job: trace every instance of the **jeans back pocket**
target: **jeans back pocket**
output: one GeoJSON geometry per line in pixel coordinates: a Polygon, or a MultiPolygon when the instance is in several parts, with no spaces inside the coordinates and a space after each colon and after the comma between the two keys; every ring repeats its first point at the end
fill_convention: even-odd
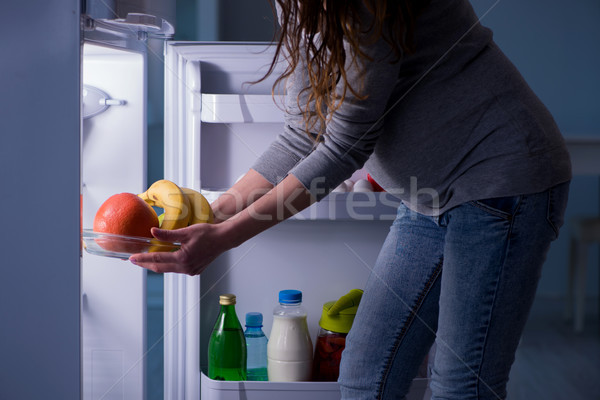
{"type": "Polygon", "coordinates": [[[504,197],[500,197],[478,200],[469,202],[474,206],[479,208],[491,214],[507,220],[510,220],[517,210],[521,200],[522,196],[508,196],[504,197]]]}

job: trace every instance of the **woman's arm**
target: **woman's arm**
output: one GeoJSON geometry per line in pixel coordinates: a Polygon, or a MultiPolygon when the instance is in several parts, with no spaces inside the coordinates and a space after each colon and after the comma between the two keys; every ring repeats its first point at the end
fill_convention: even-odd
{"type": "MultiPolygon", "coordinates": [[[[132,263],[159,273],[170,272],[184,273],[190,275],[200,274],[214,259],[224,252],[241,244],[251,238],[306,208],[315,200],[298,179],[292,175],[288,175],[285,179],[253,203],[240,212],[218,224],[197,224],[189,227],[176,230],[164,230],[153,228],[152,233],[158,240],[177,241],[182,244],[181,249],[172,253],[153,253],[135,254],[129,259],[132,263]]],[[[243,182],[236,190],[242,190],[252,180],[257,179],[258,173],[254,172],[247,176],[247,182],[243,182]]],[[[231,201],[224,198],[221,204],[214,204],[220,209],[231,210],[231,201]]]]}
{"type": "Polygon", "coordinates": [[[246,208],[273,188],[273,185],[260,174],[251,168],[247,173],[228,190],[212,203],[211,207],[215,215],[215,223],[220,223],[235,215],[246,208]]]}

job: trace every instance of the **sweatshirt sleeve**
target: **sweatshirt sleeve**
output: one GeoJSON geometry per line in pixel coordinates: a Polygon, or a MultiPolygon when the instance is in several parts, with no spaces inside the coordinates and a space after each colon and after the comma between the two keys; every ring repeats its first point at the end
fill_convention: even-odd
{"type": "MultiPolygon", "coordinates": [[[[340,108],[334,112],[326,127],[324,140],[315,145],[306,132],[300,108],[305,106],[307,96],[299,96],[300,105],[297,101],[299,92],[306,86],[305,65],[299,65],[287,85],[285,126],[283,131],[275,141],[252,167],[275,184],[287,174],[292,174],[319,200],[326,196],[329,192],[363,165],[369,157],[382,130],[387,104],[398,78],[400,62],[392,62],[394,57],[389,46],[382,40],[372,43],[366,39],[362,49],[369,58],[362,74],[360,69],[349,60],[346,64],[347,78],[355,90],[365,95],[365,99],[360,99],[348,90],[344,102],[340,108]]],[[[350,54],[350,49],[346,45],[346,54],[350,54]]]]}
{"type": "Polygon", "coordinates": [[[284,123],[283,131],[251,167],[274,185],[284,178],[290,170],[313,151],[315,144],[304,127],[303,115],[300,107],[306,107],[308,93],[301,93],[302,89],[308,85],[305,69],[299,66],[293,74],[287,79],[286,84],[284,123]]]}

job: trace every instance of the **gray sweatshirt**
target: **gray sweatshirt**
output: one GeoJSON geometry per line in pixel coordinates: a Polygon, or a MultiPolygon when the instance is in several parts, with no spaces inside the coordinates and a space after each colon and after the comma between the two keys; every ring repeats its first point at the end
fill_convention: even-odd
{"type": "Polygon", "coordinates": [[[368,97],[362,101],[348,93],[345,101],[327,124],[324,140],[317,145],[308,137],[299,107],[303,108],[306,95],[297,100],[299,92],[307,85],[303,67],[299,66],[287,83],[285,127],[282,132],[252,167],[273,184],[292,173],[319,200],[363,166],[384,189],[400,198],[410,209],[429,215],[437,215],[466,201],[539,192],[571,179],[570,159],[562,137],[550,113],[532,91],[514,66],[494,43],[491,30],[481,26],[468,0],[433,0],[417,21],[415,54],[406,55],[398,62],[391,62],[394,57],[383,40],[365,45],[363,50],[374,59],[368,63],[362,82],[356,68],[348,65],[349,82],[361,82],[368,97]]]}

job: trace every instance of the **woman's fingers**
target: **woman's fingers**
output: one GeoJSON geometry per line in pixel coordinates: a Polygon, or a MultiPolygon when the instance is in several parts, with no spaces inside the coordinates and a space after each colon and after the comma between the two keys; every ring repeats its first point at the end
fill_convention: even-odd
{"type": "Polygon", "coordinates": [[[214,258],[224,250],[215,250],[215,244],[221,241],[216,239],[214,225],[204,224],[198,224],[192,226],[175,230],[164,230],[156,228],[152,228],[152,233],[155,238],[162,241],[181,242],[181,248],[174,252],[164,252],[140,253],[132,255],[129,260],[134,264],[158,273],[174,272],[192,275],[196,275],[202,272],[214,258]]]}
{"type": "Polygon", "coordinates": [[[132,255],[128,260],[134,264],[158,273],[173,272],[177,272],[180,267],[178,263],[178,259],[175,254],[177,252],[157,252],[153,253],[141,253],[132,255]]]}
{"type": "Polygon", "coordinates": [[[187,233],[186,228],[179,229],[175,230],[170,230],[155,228],[151,228],[151,233],[156,239],[164,241],[175,242],[181,242],[181,239],[187,237],[187,233]]]}

